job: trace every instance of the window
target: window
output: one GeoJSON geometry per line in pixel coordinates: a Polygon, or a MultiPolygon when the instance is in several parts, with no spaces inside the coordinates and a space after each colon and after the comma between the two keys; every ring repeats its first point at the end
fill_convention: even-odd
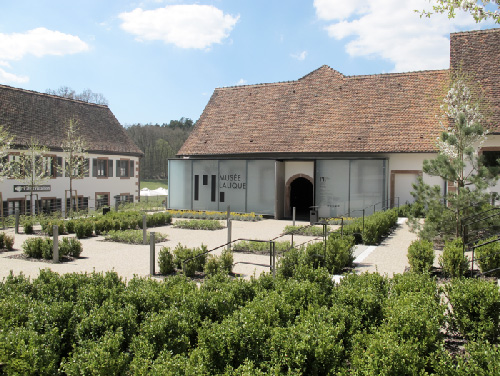
{"type": "Polygon", "coordinates": [[[197,201],[199,200],[199,175],[195,175],[194,178],[194,200],[197,201]]]}
{"type": "Polygon", "coordinates": [[[483,150],[482,153],[484,160],[484,165],[487,167],[500,167],[500,162],[499,164],[500,156],[500,150],[483,150]]]}
{"type": "Polygon", "coordinates": [[[113,160],[109,160],[106,158],[94,158],[93,161],[93,169],[92,176],[95,177],[101,178],[112,177],[113,175],[113,160]]]}
{"type": "Polygon", "coordinates": [[[117,177],[126,178],[130,177],[130,173],[129,166],[130,168],[129,160],[117,160],[116,163],[116,175],[117,177]]]}
{"type": "Polygon", "coordinates": [[[96,192],[95,197],[95,208],[98,209],[104,206],[109,206],[109,192],[96,192]]]}

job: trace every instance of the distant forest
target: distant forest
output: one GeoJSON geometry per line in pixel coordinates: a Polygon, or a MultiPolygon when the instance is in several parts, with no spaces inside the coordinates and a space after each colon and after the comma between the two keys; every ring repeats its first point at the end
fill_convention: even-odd
{"type": "Polygon", "coordinates": [[[140,179],[167,179],[168,175],[168,171],[167,158],[173,158],[185,141],[196,124],[190,118],[182,118],[179,120],[172,120],[168,123],[151,125],[151,124],[144,125],[138,124],[132,125],[126,128],[129,135],[137,145],[145,154],[140,163],[140,179]]]}

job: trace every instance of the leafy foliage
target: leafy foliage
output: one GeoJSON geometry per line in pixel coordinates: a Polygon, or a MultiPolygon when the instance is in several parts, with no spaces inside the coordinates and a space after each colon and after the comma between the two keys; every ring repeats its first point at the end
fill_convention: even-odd
{"type": "Polygon", "coordinates": [[[183,220],[174,222],[173,226],[180,228],[198,230],[210,230],[210,231],[222,229],[225,227],[217,220],[183,220]]]}
{"type": "Polygon", "coordinates": [[[469,266],[470,262],[463,252],[463,243],[461,239],[457,239],[453,241],[446,242],[443,250],[443,254],[439,256],[439,263],[445,274],[450,277],[462,277],[469,270],[469,266]]]}
{"type": "Polygon", "coordinates": [[[433,243],[429,241],[425,240],[415,240],[409,246],[407,255],[410,266],[412,271],[418,273],[425,273],[430,271],[433,265],[435,254],[433,243]]]}

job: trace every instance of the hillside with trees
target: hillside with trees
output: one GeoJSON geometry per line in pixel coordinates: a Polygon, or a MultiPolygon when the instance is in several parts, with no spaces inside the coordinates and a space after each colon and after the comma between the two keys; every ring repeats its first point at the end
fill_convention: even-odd
{"type": "Polygon", "coordinates": [[[127,127],[126,131],[139,148],[144,152],[144,156],[141,160],[140,171],[140,179],[166,179],[168,176],[168,171],[167,158],[173,158],[185,141],[194,127],[195,123],[190,118],[182,118],[179,120],[172,120],[168,123],[151,125],[145,125],[137,124],[127,127]]]}

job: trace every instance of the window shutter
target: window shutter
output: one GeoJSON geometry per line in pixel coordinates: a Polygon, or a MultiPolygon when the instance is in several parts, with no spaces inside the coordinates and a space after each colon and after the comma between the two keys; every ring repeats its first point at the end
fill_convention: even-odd
{"type": "Polygon", "coordinates": [[[62,177],[63,175],[63,170],[62,172],[63,164],[63,158],[61,157],[57,157],[57,161],[56,176],[58,177],[62,177]]]}
{"type": "Polygon", "coordinates": [[[129,162],[129,175],[130,177],[134,177],[135,173],[134,175],[134,162],[135,161],[131,160],[129,162]]]}
{"type": "Polygon", "coordinates": [[[92,175],[93,177],[97,177],[97,170],[98,168],[97,163],[97,159],[95,158],[93,158],[93,164],[92,175]]]}
{"type": "Polygon", "coordinates": [[[113,177],[113,160],[109,159],[111,160],[108,160],[108,177],[113,177]]]}
{"type": "Polygon", "coordinates": [[[84,177],[89,177],[90,168],[89,165],[89,159],[87,158],[85,159],[84,170],[84,177]]]}

